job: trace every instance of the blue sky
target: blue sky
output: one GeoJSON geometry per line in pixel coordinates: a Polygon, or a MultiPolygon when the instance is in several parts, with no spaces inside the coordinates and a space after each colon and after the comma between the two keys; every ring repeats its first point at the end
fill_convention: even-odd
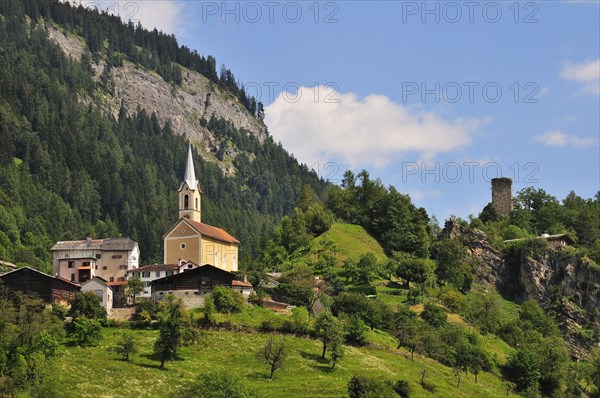
{"type": "Polygon", "coordinates": [[[562,200],[571,189],[583,197],[592,197],[600,188],[600,1],[487,2],[408,1],[280,2],[123,1],[115,6],[123,17],[131,14],[145,26],[175,33],[181,43],[217,58],[218,65],[225,64],[246,87],[265,104],[270,133],[302,162],[315,167],[320,175],[339,181],[345,169],[367,169],[373,177],[380,177],[386,185],[392,184],[441,220],[452,214],[463,217],[478,213],[491,199],[489,179],[499,175],[513,178],[515,192],[527,186],[542,188],[562,200]]]}

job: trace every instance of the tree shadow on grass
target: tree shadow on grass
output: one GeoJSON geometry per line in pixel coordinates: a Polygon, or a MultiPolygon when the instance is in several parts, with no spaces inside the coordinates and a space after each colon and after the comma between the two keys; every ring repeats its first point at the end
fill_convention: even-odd
{"type": "Polygon", "coordinates": [[[246,375],[246,378],[253,380],[269,380],[269,376],[268,371],[255,371],[246,375]]]}
{"type": "Polygon", "coordinates": [[[136,365],[142,367],[149,369],[167,370],[167,363],[165,363],[165,368],[160,369],[160,363],[155,363],[149,364],[151,363],[146,363],[130,361],[131,363],[136,365]]]}
{"type": "Polygon", "coordinates": [[[329,360],[326,358],[322,358],[321,355],[309,352],[308,352],[302,351],[304,352],[300,352],[300,356],[305,359],[312,360],[318,362],[322,364],[328,364],[329,360]]]}
{"type": "Polygon", "coordinates": [[[327,373],[328,374],[333,372],[334,370],[331,366],[330,364],[326,365],[311,365],[310,367],[323,373],[327,373]]]}

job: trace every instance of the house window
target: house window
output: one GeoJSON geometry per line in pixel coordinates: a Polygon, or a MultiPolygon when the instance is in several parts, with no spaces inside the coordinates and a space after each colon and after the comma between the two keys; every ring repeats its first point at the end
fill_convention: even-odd
{"type": "Polygon", "coordinates": [[[173,275],[173,271],[166,271],[166,276],[172,276],[173,275]]]}
{"type": "Polygon", "coordinates": [[[122,282],[126,281],[126,278],[124,277],[120,277],[119,276],[118,281],[122,282]]]}
{"type": "Polygon", "coordinates": [[[95,256],[96,259],[101,259],[101,253],[97,253],[95,256]]]}
{"type": "Polygon", "coordinates": [[[112,259],[114,260],[115,259],[122,259],[123,256],[121,255],[112,255],[112,259]]]}
{"type": "Polygon", "coordinates": [[[192,264],[188,264],[187,267],[189,269],[193,268],[193,265],[192,264]]]}
{"type": "Polygon", "coordinates": [[[69,254],[67,253],[65,253],[64,256],[64,258],[69,258],[69,254]]]}
{"type": "Polygon", "coordinates": [[[109,280],[109,282],[114,282],[114,277],[110,277],[109,280]]]}
{"type": "Polygon", "coordinates": [[[90,266],[90,262],[88,261],[86,261],[81,264],[84,266],[90,266]]]}
{"type": "Polygon", "coordinates": [[[103,270],[107,270],[107,266],[103,266],[102,268],[103,270]]]}
{"type": "Polygon", "coordinates": [[[123,265],[119,265],[119,269],[127,269],[127,265],[125,264],[121,264],[123,265]]]}
{"type": "Polygon", "coordinates": [[[132,274],[134,275],[132,276],[136,277],[140,277],[140,273],[138,272],[136,272],[132,274]]]}
{"type": "Polygon", "coordinates": [[[144,272],[142,272],[142,277],[145,278],[149,278],[150,276],[150,272],[148,271],[144,272]]]}
{"type": "Polygon", "coordinates": [[[149,281],[145,281],[144,283],[143,281],[143,286],[146,287],[150,287],[150,283],[149,281]]]}
{"type": "Polygon", "coordinates": [[[71,282],[75,282],[75,275],[73,272],[70,277],[71,282]]]}
{"type": "Polygon", "coordinates": [[[76,262],[72,261],[68,261],[68,268],[74,268],[74,263],[76,262]]]}

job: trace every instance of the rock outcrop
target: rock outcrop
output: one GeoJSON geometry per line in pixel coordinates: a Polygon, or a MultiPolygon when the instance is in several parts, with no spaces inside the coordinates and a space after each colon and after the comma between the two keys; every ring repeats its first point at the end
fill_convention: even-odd
{"type": "MultiPolygon", "coordinates": [[[[254,135],[262,142],[267,136],[266,126],[247,111],[237,99],[222,90],[203,75],[182,67],[183,83],[179,86],[168,83],[158,74],[128,61],[123,61],[123,66],[110,68],[111,91],[102,93],[102,103],[116,118],[122,103],[131,114],[141,108],[150,114],[155,111],[162,126],[168,121],[174,132],[187,137],[196,145],[205,159],[217,163],[226,175],[236,172],[230,162],[220,161],[209,154],[221,145],[219,138],[201,124],[201,119],[208,121],[213,116],[227,120],[238,130],[244,130],[254,135]]],[[[49,35],[60,47],[64,53],[77,60],[81,59],[86,50],[85,40],[70,33],[64,33],[56,27],[49,24],[44,25],[49,35]]],[[[106,68],[105,62],[101,59],[96,63],[91,63],[98,80],[106,68]]],[[[234,157],[240,152],[228,142],[225,142],[225,151],[230,157],[234,157]]]]}
{"type": "Polygon", "coordinates": [[[505,283],[508,275],[505,268],[505,263],[502,257],[502,253],[494,248],[488,240],[487,236],[483,231],[476,229],[468,228],[460,224],[453,219],[446,221],[445,226],[440,235],[440,237],[459,240],[467,249],[469,254],[473,260],[474,270],[474,278],[477,283],[491,284],[499,287],[505,283]]]}
{"type": "Polygon", "coordinates": [[[535,299],[543,308],[554,313],[560,326],[572,357],[580,358],[587,356],[590,348],[598,339],[593,337],[594,331],[600,323],[600,269],[588,259],[580,256],[570,247],[554,247],[540,243],[535,251],[528,247],[501,252],[492,247],[483,231],[461,225],[454,220],[448,220],[440,236],[459,240],[467,249],[474,263],[474,274],[476,282],[493,285],[507,298],[520,303],[528,299],[535,299]]]}

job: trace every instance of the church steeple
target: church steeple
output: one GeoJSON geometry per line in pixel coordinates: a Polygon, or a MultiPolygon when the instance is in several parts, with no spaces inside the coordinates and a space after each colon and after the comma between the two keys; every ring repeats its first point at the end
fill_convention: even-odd
{"type": "Polygon", "coordinates": [[[188,147],[188,153],[186,167],[183,181],[180,186],[179,190],[179,218],[187,218],[192,221],[201,222],[201,191],[199,183],[196,179],[192,155],[191,143],[188,147]]]}

